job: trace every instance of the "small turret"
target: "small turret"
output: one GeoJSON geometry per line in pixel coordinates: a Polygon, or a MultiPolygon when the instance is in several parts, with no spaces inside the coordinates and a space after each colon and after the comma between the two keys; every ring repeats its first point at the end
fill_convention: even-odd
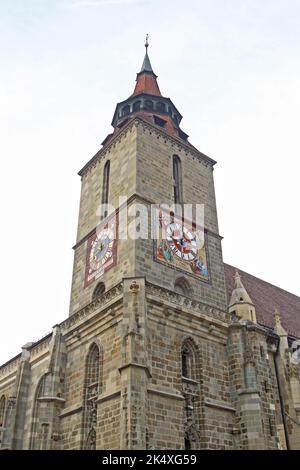
{"type": "Polygon", "coordinates": [[[251,321],[257,324],[256,316],[256,312],[255,307],[252,301],[241,280],[240,274],[236,270],[235,279],[235,285],[231,297],[229,304],[229,313],[235,313],[239,317],[244,320],[251,321]]]}

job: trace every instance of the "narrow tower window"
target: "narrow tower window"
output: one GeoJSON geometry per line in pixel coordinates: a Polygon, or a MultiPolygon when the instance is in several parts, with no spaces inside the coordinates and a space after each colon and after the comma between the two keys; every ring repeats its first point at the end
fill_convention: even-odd
{"type": "Polygon", "coordinates": [[[189,377],[190,370],[189,369],[189,364],[190,360],[189,356],[189,352],[187,348],[183,348],[182,353],[182,376],[185,377],[189,377]]]}
{"type": "Polygon", "coordinates": [[[0,400],[0,426],[1,428],[4,424],[4,420],[5,406],[6,403],[5,396],[3,395],[0,400]]]}
{"type": "Polygon", "coordinates": [[[177,155],[173,155],[173,175],[174,195],[174,200],[175,204],[181,204],[182,202],[182,178],[181,163],[180,159],[177,155]]]}
{"type": "MultiPolygon", "coordinates": [[[[109,187],[110,167],[110,161],[108,160],[105,165],[104,167],[103,174],[103,178],[102,197],[102,201],[101,201],[103,205],[108,204],[109,187]]],[[[103,218],[107,216],[107,211],[106,208],[103,214],[103,218]]]]}
{"type": "Polygon", "coordinates": [[[92,450],[96,448],[96,439],[97,417],[97,400],[101,385],[100,373],[102,372],[101,361],[101,356],[99,347],[94,342],[90,348],[87,357],[86,364],[85,379],[84,396],[83,419],[84,439],[83,444],[83,448],[92,450]]]}

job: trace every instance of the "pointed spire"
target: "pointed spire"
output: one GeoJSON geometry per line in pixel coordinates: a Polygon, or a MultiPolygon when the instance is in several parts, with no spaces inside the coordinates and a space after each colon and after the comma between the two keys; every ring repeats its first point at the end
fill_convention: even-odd
{"type": "Polygon", "coordinates": [[[275,323],[274,330],[279,336],[287,336],[287,332],[286,331],[283,327],[281,321],[281,316],[279,311],[277,310],[279,309],[275,309],[274,314],[273,313],[275,323]]]}
{"type": "Polygon", "coordinates": [[[140,71],[137,75],[136,84],[135,89],[133,95],[138,95],[136,94],[144,93],[151,94],[157,96],[161,96],[161,95],[157,81],[157,77],[153,71],[148,54],[149,41],[149,36],[147,33],[145,43],[145,48],[146,50],[142,66],[140,71]]]}
{"type": "Polygon", "coordinates": [[[145,46],[146,50],[145,55],[140,73],[145,72],[154,73],[152,68],[148,54],[148,49],[149,45],[148,38],[149,40],[149,36],[147,33],[146,37],[145,46]]]}
{"type": "Polygon", "coordinates": [[[230,306],[234,305],[232,304],[243,303],[248,303],[253,304],[253,303],[242,282],[240,274],[236,270],[235,277],[235,284],[231,297],[229,305],[230,306]]]}
{"type": "Polygon", "coordinates": [[[235,277],[235,283],[234,287],[229,304],[229,313],[234,313],[243,320],[250,321],[254,323],[257,323],[256,316],[256,310],[251,298],[245,288],[241,280],[240,274],[236,270],[235,277]]]}

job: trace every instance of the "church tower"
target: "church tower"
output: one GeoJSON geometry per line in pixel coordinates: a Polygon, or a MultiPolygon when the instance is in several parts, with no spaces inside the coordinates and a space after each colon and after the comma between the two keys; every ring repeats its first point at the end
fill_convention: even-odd
{"type": "MultiPolygon", "coordinates": [[[[105,417],[119,409],[120,429],[112,439],[112,431],[95,436],[99,449],[112,445],[123,448],[200,448],[199,426],[203,417],[200,412],[203,406],[199,393],[200,367],[209,375],[214,359],[222,361],[226,327],[228,320],[220,234],[219,236],[213,177],[214,161],[196,149],[188,140],[188,136],[180,127],[182,116],[171,99],[162,95],[148,55],[148,41],[145,42],[146,52],[133,92],[127,99],[117,104],[112,122],[113,132],[104,139],[102,148],[80,171],[82,185],[70,307],[70,322],[87,309],[98,313],[98,321],[93,330],[87,324],[79,337],[83,345],[89,339],[97,338],[104,376],[98,386],[102,395],[97,402],[97,409],[103,420],[101,425],[110,430],[113,422],[105,417]],[[213,336],[213,340],[210,346],[201,340],[201,348],[213,347],[210,363],[201,365],[198,360],[199,337],[213,336]],[[201,209],[202,218],[199,225],[195,218],[197,204],[201,209]]],[[[214,378],[215,386],[220,388],[219,398],[226,399],[226,393],[214,378]]],[[[82,446],[93,428],[92,424],[82,438],[82,446]]],[[[225,428],[221,438],[226,439],[225,428]]]]}
{"type": "Polygon", "coordinates": [[[112,121],[113,131],[103,141],[102,147],[80,171],[81,193],[71,292],[69,316],[40,341],[25,343],[21,353],[0,367],[0,449],[128,449],[259,449],[300,448],[299,413],[299,367],[292,362],[287,335],[277,314],[275,332],[259,323],[261,304],[254,281],[250,285],[237,274],[228,299],[226,289],[214,188],[213,169],[216,162],[195,148],[181,127],[182,116],[171,99],[162,95],[149,58],[147,39],[145,56],[132,93],[127,99],[117,104],[112,121]]]}
{"type": "Polygon", "coordinates": [[[155,285],[183,293],[188,293],[191,298],[202,301],[215,308],[226,309],[225,283],[213,180],[213,169],[215,161],[202,153],[189,143],[188,136],[180,127],[182,116],[170,99],[162,96],[148,56],[148,41],[146,41],[146,51],[141,70],[137,75],[134,90],[128,99],[117,104],[112,123],[114,130],[104,139],[102,148],[79,172],[82,182],[77,241],[74,248],[75,256],[70,309],[70,315],[86,305],[96,296],[108,290],[126,277],[143,277],[155,285]],[[181,250],[179,238],[181,228],[183,237],[189,243],[185,249],[181,250]],[[197,227],[195,213],[203,215],[197,227]],[[187,227],[180,223],[182,213],[186,219],[187,227]],[[198,250],[194,233],[198,230],[198,250]],[[172,209],[164,211],[164,206],[172,209]]]}

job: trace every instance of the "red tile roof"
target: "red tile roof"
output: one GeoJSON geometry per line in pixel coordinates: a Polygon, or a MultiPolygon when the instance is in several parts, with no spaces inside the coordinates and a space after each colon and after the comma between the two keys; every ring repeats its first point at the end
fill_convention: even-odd
{"type": "Polygon", "coordinates": [[[230,265],[224,263],[228,303],[231,296],[232,291],[234,287],[234,275],[237,270],[240,273],[242,282],[253,302],[256,308],[257,322],[262,325],[273,328],[274,324],[273,314],[276,308],[280,312],[282,325],[291,336],[300,337],[300,297],[286,291],[230,265]]]}
{"type": "Polygon", "coordinates": [[[157,82],[156,77],[153,73],[149,73],[145,72],[147,73],[142,73],[138,74],[138,75],[133,95],[137,95],[141,93],[146,93],[157,96],[161,96],[161,93],[157,82]]]}

